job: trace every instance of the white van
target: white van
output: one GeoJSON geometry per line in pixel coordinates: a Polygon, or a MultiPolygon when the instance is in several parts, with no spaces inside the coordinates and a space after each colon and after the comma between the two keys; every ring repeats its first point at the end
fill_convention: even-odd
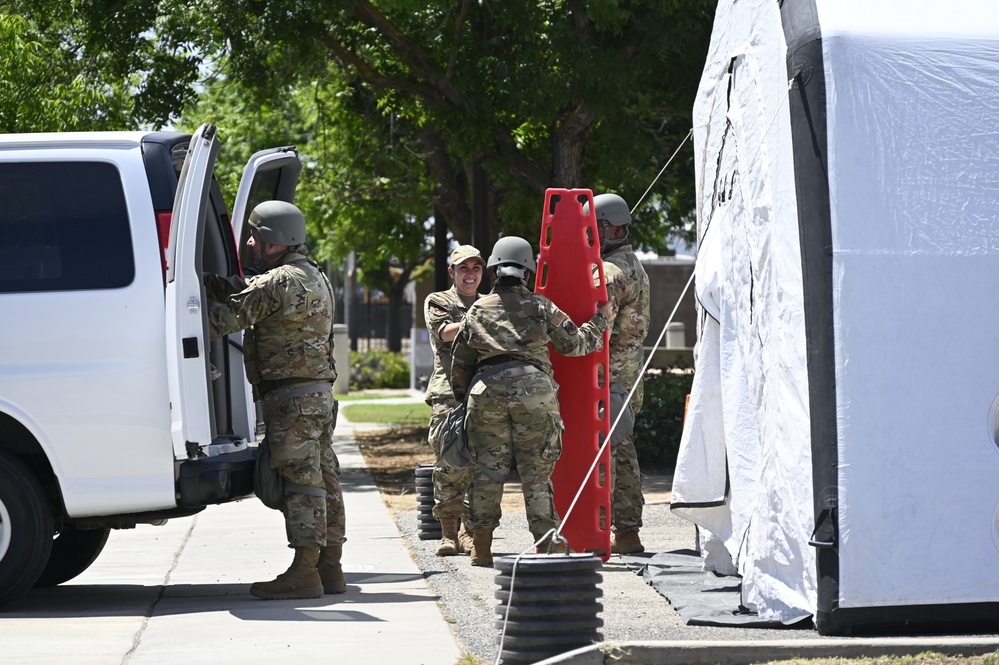
{"type": "Polygon", "coordinates": [[[207,506],[251,496],[256,417],[251,390],[244,373],[240,335],[209,341],[202,275],[207,272],[229,275],[241,273],[237,243],[249,208],[266,198],[292,201],[301,166],[296,149],[287,147],[257,152],[247,166],[230,216],[212,172],[220,146],[214,126],[205,125],[192,135],[158,132],[55,133],[0,136],[0,607],[35,586],[53,586],[77,576],[96,559],[112,530],[198,513],[207,506]]]}

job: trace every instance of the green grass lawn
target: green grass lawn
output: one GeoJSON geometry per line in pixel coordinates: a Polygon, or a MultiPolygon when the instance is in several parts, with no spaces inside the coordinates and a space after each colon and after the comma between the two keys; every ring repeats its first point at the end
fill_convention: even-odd
{"type": "Polygon", "coordinates": [[[372,391],[356,391],[348,394],[334,394],[334,398],[341,402],[350,401],[387,399],[401,396],[397,393],[372,391]]]}
{"type": "Polygon", "coordinates": [[[348,421],[359,423],[381,423],[395,425],[423,425],[429,422],[431,411],[429,406],[424,403],[412,403],[408,404],[341,404],[340,411],[348,421]]]}

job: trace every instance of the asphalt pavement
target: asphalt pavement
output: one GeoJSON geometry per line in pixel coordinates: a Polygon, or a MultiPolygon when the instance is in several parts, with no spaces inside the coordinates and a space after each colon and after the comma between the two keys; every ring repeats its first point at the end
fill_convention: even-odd
{"type": "MultiPolygon", "coordinates": [[[[371,426],[339,420],[334,443],[341,465],[349,533],[343,556],[348,593],[303,601],[263,601],[249,595],[249,584],[285,571],[294,554],[286,547],[281,516],[253,499],[209,508],[193,517],[113,533],[103,554],[83,575],[59,587],[35,590],[0,612],[0,664],[56,663],[74,665],[168,665],[204,662],[245,665],[300,662],[389,663],[396,665],[450,665],[470,663],[469,655],[493,663],[500,651],[496,570],[470,567],[468,556],[436,557],[436,541],[419,539],[417,511],[402,511],[393,516],[383,504],[356,444],[355,430],[371,426]]],[[[874,639],[821,637],[812,628],[772,629],[686,626],[669,603],[615,555],[601,565],[602,642],[544,661],[577,665],[718,663],[736,665],[791,657],[902,654],[930,651],[968,655],[999,650],[999,635],[934,636],[874,639]]],[[[692,547],[694,528],[670,513],[661,478],[651,478],[642,537],[650,551],[670,551],[692,547]]],[[[523,508],[516,506],[516,486],[512,484],[513,502],[495,535],[495,556],[514,555],[531,549],[523,508]]],[[[399,400],[423,400],[420,394],[405,392],[399,400]]]]}

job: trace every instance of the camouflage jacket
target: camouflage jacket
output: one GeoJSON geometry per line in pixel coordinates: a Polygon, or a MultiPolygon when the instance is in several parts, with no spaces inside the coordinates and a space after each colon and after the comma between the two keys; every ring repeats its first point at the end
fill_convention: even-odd
{"type": "Polygon", "coordinates": [[[451,289],[431,293],[426,297],[424,305],[424,316],[434,354],[434,367],[426,392],[426,401],[429,405],[438,400],[453,400],[453,393],[450,382],[452,362],[452,342],[446,342],[441,339],[441,331],[446,325],[463,321],[467,312],[467,308],[456,287],[452,285],[451,289]]]}
{"type": "Polygon", "coordinates": [[[208,314],[210,333],[213,339],[245,328],[244,357],[249,382],[256,384],[261,381],[293,378],[336,379],[336,373],[333,355],[332,327],[335,304],[326,278],[317,265],[301,253],[289,252],[278,266],[262,274],[245,278],[225,278],[215,275],[205,275],[205,286],[210,302],[208,314]]]}
{"type": "MultiPolygon", "coordinates": [[[[608,347],[611,382],[619,385],[629,392],[638,379],[644,362],[644,341],[648,333],[650,312],[650,284],[648,276],[630,244],[624,244],[603,256],[603,264],[608,297],[614,306],[615,317],[611,325],[608,347]]],[[[636,411],[640,410],[643,400],[643,388],[640,381],[630,402],[636,411]]]]}
{"type": "Polygon", "coordinates": [[[598,312],[586,323],[577,327],[568,316],[546,297],[532,292],[522,284],[513,286],[498,285],[488,294],[482,297],[470,308],[453,344],[452,385],[456,399],[463,400],[479,363],[494,356],[507,354],[552,374],[548,344],[564,355],[581,356],[602,348],[603,333],[608,327],[608,320],[598,312]]]}

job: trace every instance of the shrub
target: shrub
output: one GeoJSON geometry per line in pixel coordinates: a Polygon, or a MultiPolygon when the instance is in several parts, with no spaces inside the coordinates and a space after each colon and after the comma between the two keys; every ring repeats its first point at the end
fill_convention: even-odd
{"type": "Polygon", "coordinates": [[[401,354],[376,349],[363,352],[349,351],[350,369],[349,390],[400,388],[408,388],[410,381],[410,369],[408,363],[402,358],[401,354]]]}
{"type": "Polygon", "coordinates": [[[682,430],[686,397],[690,392],[694,373],[687,371],[649,370],[644,377],[644,398],[642,410],[636,418],[635,431],[635,443],[640,464],[643,468],[647,466],[651,469],[670,470],[675,466],[682,430]]]}

